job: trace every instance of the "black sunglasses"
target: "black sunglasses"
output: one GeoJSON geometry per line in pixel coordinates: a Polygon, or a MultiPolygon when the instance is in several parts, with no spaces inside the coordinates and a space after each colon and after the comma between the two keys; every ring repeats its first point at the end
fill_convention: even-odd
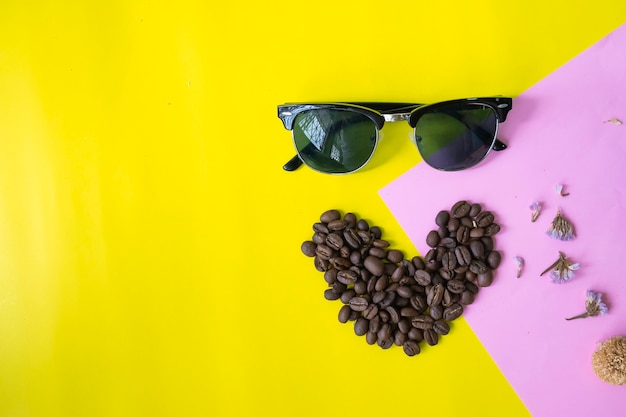
{"type": "Polygon", "coordinates": [[[379,132],[385,123],[406,120],[414,130],[414,141],[424,161],[434,168],[445,171],[455,171],[470,168],[483,160],[492,148],[497,151],[506,149],[506,145],[496,138],[498,124],[504,122],[512,106],[512,98],[493,97],[460,99],[425,105],[408,103],[359,102],[306,104],[300,103],[278,105],[278,115],[287,130],[291,130],[297,154],[282,167],[288,171],[293,171],[303,163],[315,170],[323,173],[338,174],[352,173],[365,166],[372,156],[379,141],[379,132]]]}

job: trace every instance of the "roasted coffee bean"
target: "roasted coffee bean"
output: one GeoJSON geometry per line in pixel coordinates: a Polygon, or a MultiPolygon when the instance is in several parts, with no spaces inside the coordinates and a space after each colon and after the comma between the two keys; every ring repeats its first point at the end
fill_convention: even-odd
{"type": "Polygon", "coordinates": [[[469,234],[470,238],[479,238],[483,236],[484,234],[484,229],[479,227],[474,227],[470,229],[470,233],[469,234]]]}
{"type": "Polygon", "coordinates": [[[421,270],[425,269],[425,264],[423,258],[419,256],[416,256],[411,259],[411,263],[415,266],[416,270],[421,270]]]}
{"type": "Polygon", "coordinates": [[[351,270],[342,270],[338,271],[336,276],[337,280],[338,281],[342,283],[347,285],[351,285],[355,283],[359,277],[357,273],[351,270]]]}
{"type": "MultiPolygon", "coordinates": [[[[446,248],[451,249],[455,248],[457,244],[457,242],[454,238],[450,237],[446,237],[442,239],[441,239],[439,243],[439,245],[446,248]]],[[[442,256],[443,258],[443,253],[442,256]]]]}
{"type": "Polygon", "coordinates": [[[381,259],[373,256],[367,256],[364,261],[365,268],[375,276],[381,276],[384,271],[384,265],[381,259]]]}
{"type": "Polygon", "coordinates": [[[411,321],[412,326],[419,329],[423,329],[421,330],[432,328],[434,321],[432,317],[424,315],[420,315],[412,318],[411,321]]]}
{"type": "Polygon", "coordinates": [[[467,265],[469,265],[472,259],[470,251],[466,246],[459,246],[457,247],[456,247],[454,252],[457,259],[458,264],[462,266],[467,265]]]}
{"type": "Polygon", "coordinates": [[[379,238],[376,238],[372,243],[374,247],[384,249],[384,248],[388,248],[390,245],[391,244],[387,241],[379,238]]]}
{"type": "Polygon", "coordinates": [[[331,258],[330,257],[329,263],[335,268],[339,270],[344,270],[349,268],[353,265],[352,264],[349,259],[344,258],[346,257],[339,256],[335,256],[331,258]]]}
{"type": "Polygon", "coordinates": [[[385,308],[391,305],[392,305],[395,300],[396,296],[396,292],[385,292],[385,296],[383,300],[379,303],[380,308],[385,308]]]}
{"type": "Polygon", "coordinates": [[[491,252],[494,248],[494,242],[492,237],[488,236],[484,236],[480,238],[480,240],[483,244],[485,248],[485,253],[491,252]]]}
{"type": "Polygon", "coordinates": [[[352,310],[349,319],[349,321],[356,321],[360,316],[361,318],[361,312],[359,312],[352,310]]]}
{"type": "Polygon", "coordinates": [[[475,218],[476,223],[478,227],[484,228],[490,225],[494,222],[494,216],[492,212],[488,211],[482,211],[482,212],[478,214],[475,218]]]}
{"type": "Polygon", "coordinates": [[[444,284],[436,284],[438,285],[434,285],[427,295],[427,304],[430,306],[441,304],[445,289],[443,285],[444,284]]]}
{"type": "Polygon", "coordinates": [[[438,226],[447,226],[447,224],[450,218],[450,214],[447,210],[442,210],[436,215],[435,222],[438,226]]]}
{"type": "Polygon", "coordinates": [[[320,215],[320,221],[323,223],[330,223],[331,221],[338,220],[342,217],[339,211],[335,209],[331,209],[326,211],[320,215]]]}
{"type": "Polygon", "coordinates": [[[485,255],[485,250],[483,242],[479,240],[474,240],[470,242],[469,243],[469,248],[471,253],[474,258],[483,259],[484,259],[485,255]]]}
{"type": "Polygon", "coordinates": [[[500,227],[498,224],[494,223],[491,224],[485,228],[485,232],[484,235],[487,236],[492,236],[496,234],[500,231],[500,227]]]}
{"type": "Polygon", "coordinates": [[[403,317],[414,317],[419,315],[423,312],[421,312],[416,309],[412,307],[405,307],[400,310],[400,315],[403,317]]]}
{"type": "Polygon", "coordinates": [[[359,219],[357,222],[356,226],[357,230],[366,231],[368,231],[369,230],[369,226],[368,222],[364,219],[359,219]]]}
{"type": "Polygon", "coordinates": [[[436,231],[440,239],[442,238],[449,237],[450,235],[450,233],[447,227],[448,226],[440,226],[436,231]]]}
{"type": "Polygon", "coordinates": [[[383,308],[382,306],[379,310],[379,314],[378,316],[380,319],[382,323],[388,323],[390,320],[389,313],[385,310],[381,309],[383,308]]]}
{"type": "Polygon", "coordinates": [[[340,231],[346,228],[347,226],[347,222],[343,220],[334,220],[329,222],[327,226],[330,231],[340,231]]]}
{"type": "Polygon", "coordinates": [[[377,343],[379,347],[380,347],[383,349],[387,349],[393,346],[393,339],[390,337],[386,339],[378,339],[377,343]]]}
{"type": "Polygon", "coordinates": [[[400,265],[401,266],[396,267],[392,273],[391,276],[391,281],[395,282],[399,282],[405,275],[406,273],[406,269],[404,266],[400,265]]]}
{"type": "Polygon", "coordinates": [[[360,336],[364,335],[368,332],[369,328],[369,321],[363,317],[359,317],[355,322],[354,327],[355,335],[360,336]]]}
{"type": "Polygon", "coordinates": [[[441,319],[443,316],[444,307],[441,305],[430,306],[429,313],[430,317],[431,317],[435,320],[441,319]]]}
{"type": "Polygon", "coordinates": [[[335,255],[335,251],[326,245],[324,244],[318,244],[316,248],[316,254],[323,259],[328,260],[335,255]]]}
{"type": "Polygon", "coordinates": [[[490,286],[493,282],[493,274],[492,270],[487,270],[483,273],[481,273],[477,274],[477,279],[476,277],[477,285],[480,287],[485,287],[490,286]]]}
{"type": "Polygon", "coordinates": [[[433,329],[437,334],[442,335],[446,335],[449,333],[450,329],[448,322],[442,319],[440,319],[435,321],[433,325],[433,329]]]}
{"type": "Polygon", "coordinates": [[[314,265],[316,269],[320,272],[324,272],[326,271],[330,268],[330,264],[329,260],[323,258],[318,255],[317,254],[314,258],[314,265]]]}
{"type": "Polygon", "coordinates": [[[410,319],[405,317],[404,317],[397,323],[398,330],[406,334],[412,328],[410,319]]]}
{"type": "Polygon", "coordinates": [[[380,239],[382,236],[382,230],[377,226],[372,226],[370,229],[370,231],[374,239],[380,239]]]}
{"type": "Polygon", "coordinates": [[[404,286],[399,286],[396,291],[397,294],[401,297],[406,298],[410,298],[412,295],[413,297],[413,292],[410,287],[404,286]]]}
{"type": "Polygon", "coordinates": [[[339,322],[343,323],[347,323],[349,318],[352,311],[348,305],[344,305],[339,311],[338,318],[339,322]]]}
{"type": "Polygon", "coordinates": [[[461,316],[463,312],[463,306],[457,303],[455,303],[445,309],[443,313],[443,319],[447,321],[452,321],[461,316]]]}
{"type": "Polygon", "coordinates": [[[453,270],[457,265],[457,259],[455,254],[451,251],[452,252],[446,252],[443,256],[441,261],[442,263],[442,268],[449,270],[453,270]]]}
{"type": "Polygon", "coordinates": [[[359,230],[358,229],[357,234],[361,240],[364,244],[369,244],[372,242],[373,238],[370,232],[369,231],[359,230]]]}
{"type": "Polygon", "coordinates": [[[413,340],[417,342],[421,342],[423,339],[423,331],[420,329],[414,327],[410,327],[412,328],[407,332],[407,336],[408,336],[410,340],[413,340]]]}
{"type": "Polygon", "coordinates": [[[312,237],[312,240],[316,245],[321,244],[325,244],[327,233],[316,232],[312,237]]]}
{"type": "Polygon", "coordinates": [[[403,350],[404,352],[407,356],[412,357],[419,354],[420,353],[420,349],[419,345],[416,341],[412,340],[407,340],[403,345],[403,350]]]}
{"type": "Polygon", "coordinates": [[[369,304],[367,300],[365,298],[361,297],[353,297],[353,298],[349,300],[349,305],[352,310],[361,312],[365,310],[369,304]]]}
{"type": "Polygon", "coordinates": [[[362,265],[362,256],[360,252],[356,251],[352,251],[350,254],[349,258],[350,262],[354,265],[362,265]]]}
{"type": "Polygon", "coordinates": [[[344,244],[343,236],[337,232],[333,232],[329,234],[328,234],[326,238],[326,245],[332,249],[337,250],[339,250],[344,244]]]}
{"type": "Polygon", "coordinates": [[[340,299],[344,304],[349,304],[350,300],[354,297],[356,296],[356,292],[352,289],[347,289],[341,294],[340,299]]]}
{"type": "Polygon", "coordinates": [[[394,334],[394,344],[397,346],[402,346],[408,341],[408,337],[406,334],[399,331],[396,331],[394,334]]]}
{"type": "Polygon", "coordinates": [[[429,247],[433,248],[437,247],[441,239],[441,237],[438,233],[437,231],[433,230],[428,233],[428,234],[426,238],[426,242],[429,247]]]}
{"type": "Polygon", "coordinates": [[[330,301],[338,300],[340,298],[340,294],[339,294],[332,290],[334,289],[326,289],[324,292],[324,298],[330,301]]]}
{"type": "Polygon", "coordinates": [[[465,286],[462,280],[454,279],[447,282],[446,287],[451,293],[453,293],[457,294],[461,293],[465,290],[465,286]]]}
{"type": "Polygon", "coordinates": [[[384,339],[390,338],[392,329],[390,324],[388,323],[384,323],[380,328],[377,333],[377,335],[379,340],[384,339]]]}
{"type": "Polygon", "coordinates": [[[487,258],[487,263],[489,267],[493,269],[497,269],[500,264],[501,260],[501,256],[499,252],[494,250],[490,252],[487,258]]]}
{"type": "Polygon", "coordinates": [[[357,222],[357,218],[355,214],[353,213],[346,213],[344,216],[344,221],[346,221],[348,227],[354,228],[355,227],[357,222]]]}
{"type": "Polygon", "coordinates": [[[351,248],[356,249],[360,248],[362,244],[361,240],[359,236],[356,231],[352,228],[348,228],[343,231],[343,237],[345,241],[351,248]]]}
{"type": "Polygon", "coordinates": [[[460,298],[459,300],[459,304],[464,305],[469,305],[473,303],[475,299],[476,295],[472,292],[467,290],[462,293],[460,298]]]}
{"type": "Polygon", "coordinates": [[[424,312],[428,307],[425,297],[421,295],[416,295],[410,298],[410,304],[414,309],[420,313],[420,314],[424,312]]]}
{"type": "Polygon", "coordinates": [[[366,336],[366,343],[370,345],[372,345],[376,343],[377,341],[377,336],[376,332],[368,331],[365,336],[366,336]]]}
{"type": "Polygon", "coordinates": [[[467,201],[462,200],[458,202],[453,205],[451,211],[451,215],[455,218],[461,218],[467,215],[468,215],[469,212],[471,208],[467,201]]]}
{"type": "Polygon", "coordinates": [[[431,328],[424,330],[424,339],[428,345],[433,346],[437,345],[438,343],[439,335],[431,328]]]}
{"type": "Polygon", "coordinates": [[[468,213],[469,216],[473,218],[475,217],[481,212],[482,208],[480,204],[476,203],[472,204],[471,203],[470,210],[468,213]]]}
{"type": "Polygon", "coordinates": [[[363,295],[367,294],[367,284],[364,280],[358,279],[354,284],[353,290],[354,289],[357,295],[363,295]]]}
{"type": "Polygon", "coordinates": [[[467,290],[471,292],[476,295],[479,291],[479,287],[475,284],[471,282],[467,281],[466,280],[464,284],[466,289],[467,290]]]}
{"type": "Polygon", "coordinates": [[[372,295],[372,302],[376,304],[378,304],[383,301],[383,300],[387,294],[386,292],[382,291],[375,291],[372,295]]]}
{"type": "Polygon", "coordinates": [[[351,253],[351,248],[348,246],[344,245],[344,246],[340,248],[339,252],[341,257],[345,258],[349,260],[349,257],[351,253]]]}
{"type": "Polygon", "coordinates": [[[317,245],[312,241],[304,241],[301,246],[301,250],[305,256],[310,257],[314,257],[316,253],[316,249],[317,245]]]}
{"type": "Polygon", "coordinates": [[[454,278],[456,274],[455,273],[453,270],[444,269],[443,265],[442,267],[438,273],[441,278],[446,281],[450,280],[454,278]]]}
{"type": "Polygon", "coordinates": [[[383,275],[376,280],[375,288],[374,286],[375,291],[383,291],[387,287],[389,283],[389,279],[388,277],[383,275]]]}
{"type": "Polygon", "coordinates": [[[465,216],[465,217],[460,218],[461,225],[463,225],[467,227],[469,229],[473,228],[475,225],[474,221],[469,216],[465,216]]]}
{"type": "Polygon", "coordinates": [[[429,284],[430,284],[432,278],[430,273],[427,271],[423,269],[419,269],[415,271],[414,277],[415,281],[420,285],[425,286],[429,284]]]}
{"type": "Polygon", "coordinates": [[[383,323],[382,322],[379,316],[374,316],[373,318],[369,320],[369,331],[377,333],[381,328],[383,323]]]}
{"type": "Polygon", "coordinates": [[[457,218],[451,217],[448,222],[447,228],[451,233],[455,233],[460,225],[460,220],[457,218]]]}
{"type": "Polygon", "coordinates": [[[390,305],[391,306],[387,306],[385,309],[389,315],[391,322],[396,324],[399,322],[400,318],[400,316],[398,312],[394,307],[390,305]]]}
{"type": "Polygon", "coordinates": [[[367,307],[363,312],[363,317],[364,317],[369,320],[373,318],[378,315],[378,306],[372,303],[367,306],[367,307]]]}
{"type": "Polygon", "coordinates": [[[484,261],[477,259],[473,259],[470,263],[469,267],[470,271],[471,271],[477,274],[485,273],[489,268],[488,267],[484,261]]]}
{"type": "Polygon", "coordinates": [[[313,230],[316,232],[318,232],[326,235],[331,232],[330,231],[327,225],[328,224],[320,223],[318,222],[313,225],[313,230]]]}
{"type": "Polygon", "coordinates": [[[328,269],[328,270],[324,272],[324,279],[328,284],[332,284],[336,282],[337,278],[338,270],[333,268],[334,269],[328,269]]]}
{"type": "Polygon", "coordinates": [[[459,243],[460,244],[464,245],[468,243],[470,238],[470,230],[467,226],[463,225],[461,225],[456,232],[456,239],[459,243]]]}
{"type": "Polygon", "coordinates": [[[382,260],[386,258],[386,250],[382,248],[376,247],[371,247],[369,250],[369,255],[372,256],[373,256],[382,260]]]}
{"type": "Polygon", "coordinates": [[[404,258],[404,255],[400,250],[390,249],[388,251],[387,249],[386,257],[388,261],[395,264],[399,264],[404,258]]]}

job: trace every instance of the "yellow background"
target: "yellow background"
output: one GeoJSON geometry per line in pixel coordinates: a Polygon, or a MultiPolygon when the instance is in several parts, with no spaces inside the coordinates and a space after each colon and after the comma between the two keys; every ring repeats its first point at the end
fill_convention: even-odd
{"type": "MultiPolygon", "coordinates": [[[[286,101],[397,100],[424,102],[479,95],[518,95],[626,20],[624,1],[430,1],[390,2],[329,0],[280,2],[120,1],[95,2],[3,0],[0,6],[0,416],[373,416],[396,415],[447,416],[528,416],[528,412],[462,318],[454,323],[451,335],[411,359],[397,347],[384,351],[355,336],[350,326],[337,322],[338,304],[323,300],[325,282],[299,250],[321,212],[329,208],[351,211],[383,228],[385,237],[409,256],[418,254],[376,192],[420,161],[404,123],[384,127],[385,137],[368,169],[350,176],[326,176],[304,169],[288,174],[280,166],[294,154],[289,135],[276,116],[276,105],[286,101]]],[[[427,197],[430,184],[417,184],[407,192],[427,197]]]]}

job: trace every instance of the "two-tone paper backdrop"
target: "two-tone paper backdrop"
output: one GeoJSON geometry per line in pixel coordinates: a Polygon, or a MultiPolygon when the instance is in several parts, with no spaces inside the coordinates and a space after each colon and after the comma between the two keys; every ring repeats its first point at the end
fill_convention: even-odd
{"type": "MultiPolygon", "coordinates": [[[[336,319],[339,306],[323,299],[324,281],[299,249],[321,212],[329,208],[352,211],[381,226],[390,242],[411,257],[421,249],[378,193],[421,163],[404,124],[384,126],[385,137],[367,170],[350,176],[324,176],[304,169],[288,174],[280,169],[294,149],[276,114],[276,105],[286,101],[389,100],[426,102],[470,96],[499,94],[518,97],[625,22],[626,6],[617,1],[414,2],[391,4],[368,1],[327,2],[175,2],[119,1],[100,2],[8,0],[0,4],[0,416],[376,416],[398,414],[437,416],[527,416],[535,413],[518,379],[541,379],[531,369],[511,377],[469,320],[459,319],[439,345],[409,359],[396,347],[385,351],[369,345],[336,319]]],[[[584,307],[583,280],[590,280],[584,246],[570,253],[581,261],[580,283],[562,288],[570,315],[584,307]]],[[[432,192],[442,184],[419,178],[404,191],[439,206],[432,192]]],[[[583,357],[579,365],[572,364],[570,375],[596,385],[583,357]]],[[[547,201],[544,222],[550,215],[550,183],[531,188],[547,201]]],[[[587,201],[572,182],[568,204],[587,201]]],[[[471,307],[492,309],[489,290],[471,307]]],[[[582,102],[567,117],[578,121],[587,109],[582,102]]],[[[592,241],[581,224],[579,245],[595,245],[592,241]]],[[[547,282],[525,279],[521,285],[537,284],[556,292],[547,282]]],[[[588,355],[593,347],[574,344],[565,351],[581,349],[588,355]]],[[[529,258],[529,272],[547,259],[529,258]]],[[[510,157],[518,149],[511,129],[510,157]]],[[[549,357],[538,340],[539,358],[549,357]]],[[[591,319],[574,325],[593,327],[591,319]]],[[[555,395],[546,389],[538,399],[555,395]]],[[[616,313],[619,300],[609,298],[616,313]]],[[[539,113],[527,111],[529,120],[539,113]]]]}

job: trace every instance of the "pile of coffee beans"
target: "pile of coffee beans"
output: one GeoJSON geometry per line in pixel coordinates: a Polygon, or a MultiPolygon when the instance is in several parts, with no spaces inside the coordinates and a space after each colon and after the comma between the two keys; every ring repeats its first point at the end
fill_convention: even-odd
{"type": "Polygon", "coordinates": [[[365,337],[366,343],[387,349],[394,345],[401,346],[408,357],[420,354],[420,343],[424,342],[431,346],[437,345],[439,338],[450,333],[450,322],[461,316],[466,306],[473,303],[481,287],[487,287],[493,282],[494,272],[500,263],[501,255],[495,250],[493,237],[500,229],[491,212],[482,209],[481,205],[459,200],[450,210],[441,210],[434,219],[438,228],[427,234],[426,241],[430,249],[423,257],[417,256],[407,259],[401,251],[391,248],[389,242],[383,239],[379,226],[370,226],[366,220],[360,219],[353,213],[342,214],[337,210],[329,210],[321,214],[319,222],[314,223],[312,239],[302,243],[301,250],[307,256],[314,258],[315,268],[322,273],[329,287],[323,292],[327,300],[340,300],[343,304],[338,313],[340,323],[353,322],[355,334],[365,337]]]}

